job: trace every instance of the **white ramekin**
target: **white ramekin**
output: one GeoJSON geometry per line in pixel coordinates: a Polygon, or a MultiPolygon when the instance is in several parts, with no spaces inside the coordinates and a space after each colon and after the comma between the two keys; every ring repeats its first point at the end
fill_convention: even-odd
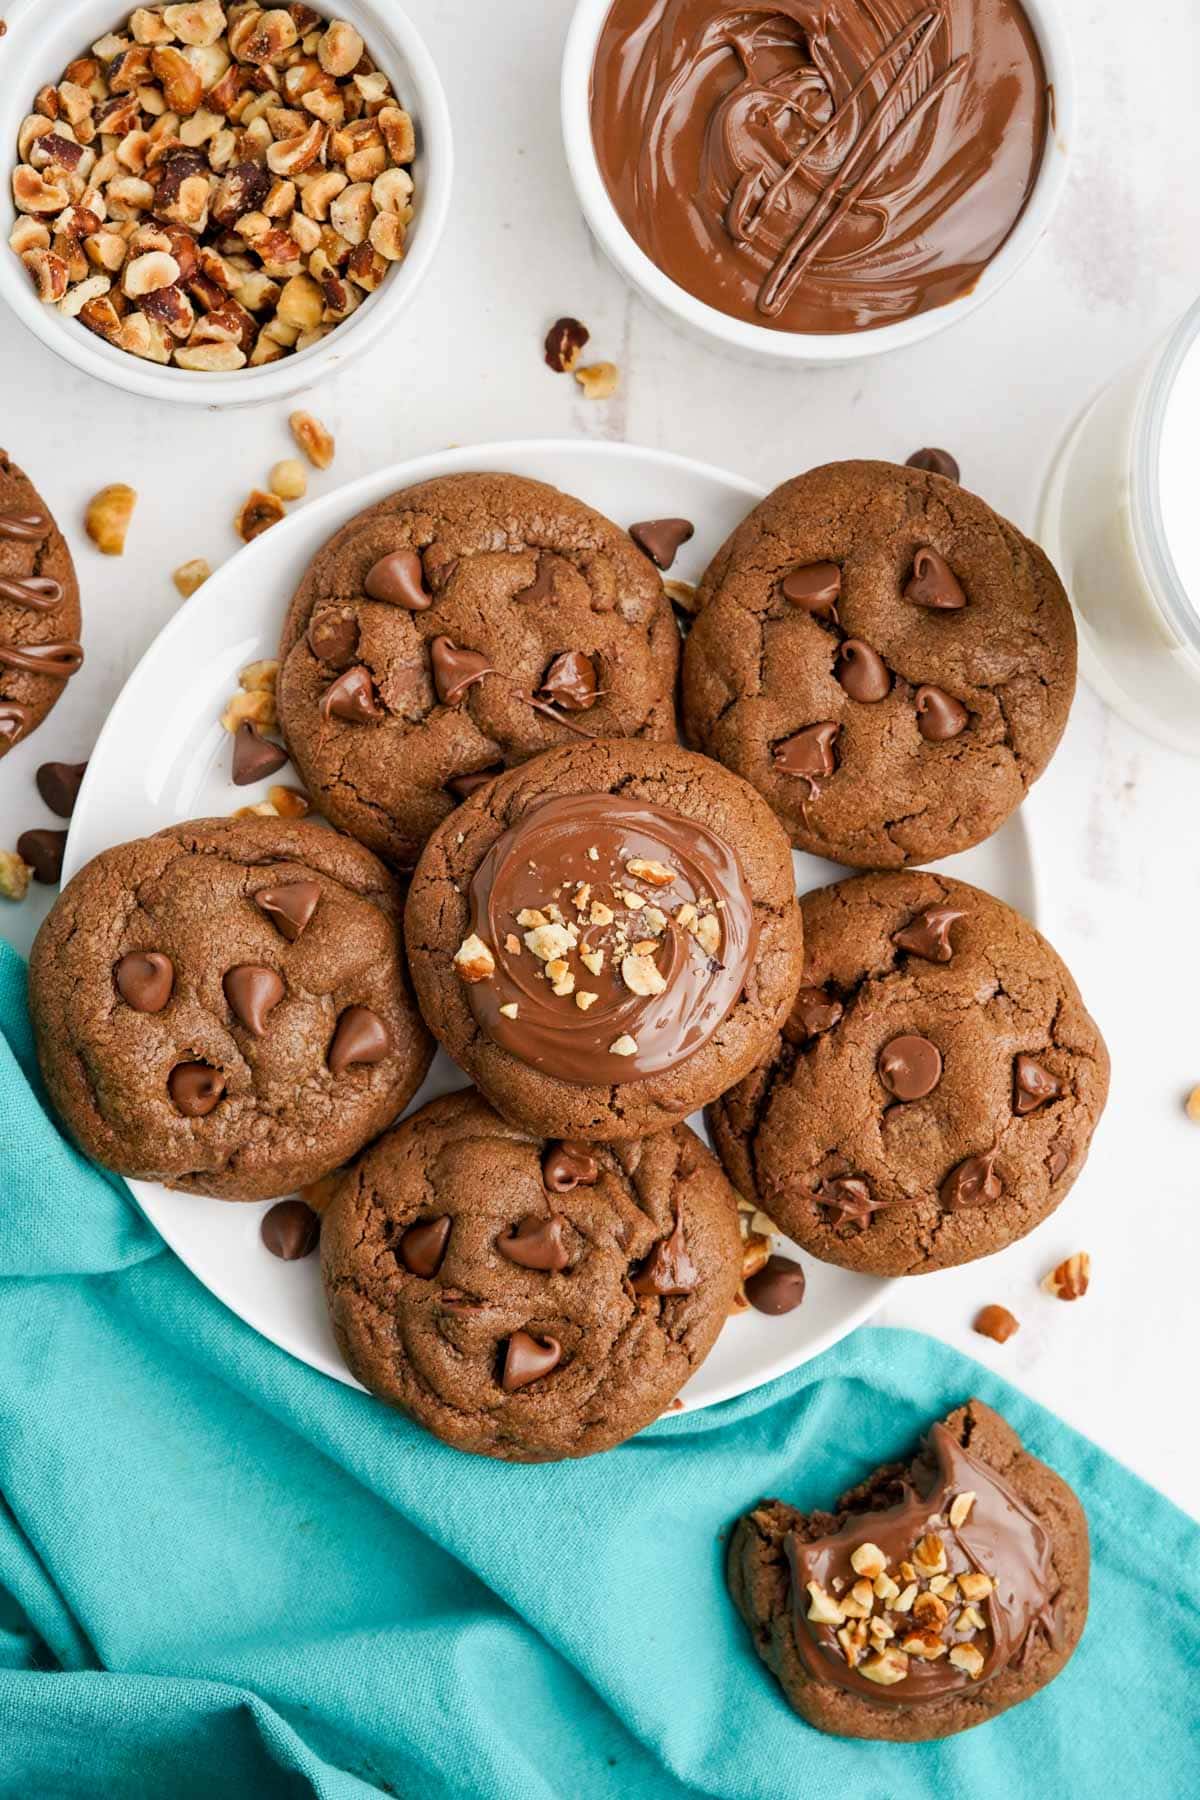
{"type": "Polygon", "coordinates": [[[67,64],[107,32],[120,28],[134,9],[135,0],[12,0],[4,9],[8,30],[0,41],[0,294],[23,324],[66,362],[120,389],[151,398],[193,405],[225,408],[277,401],[316,384],[351,358],[361,355],[392,325],[412,297],[433,260],[448,214],[453,172],[452,136],[448,107],[437,70],[416,28],[393,0],[334,0],[318,9],[353,23],[416,124],[418,153],[414,169],[416,215],[409,232],[407,256],[353,314],[320,343],[268,365],[224,375],[200,373],[152,363],[116,349],[38,298],[26,270],[7,244],[14,218],[11,184],[19,128],[42,84],[57,82],[67,64]]]}
{"type": "Polygon", "coordinates": [[[591,74],[600,33],[612,0],[578,0],[564,51],[561,96],[564,143],[574,186],[589,227],[614,266],[652,304],[689,333],[717,343],[730,352],[785,365],[847,362],[910,346],[945,329],[979,307],[1005,283],[1025,261],[1049,225],[1064,186],[1075,123],[1075,85],[1068,43],[1055,0],[1022,0],[1042,52],[1052,96],[1051,121],[1043,163],[1034,190],[1013,232],[988,264],[972,290],[955,301],[901,321],[858,333],[808,334],[777,330],[736,319],[697,299],[662,272],[629,234],[609,195],[596,156],[590,118],[591,74]]]}

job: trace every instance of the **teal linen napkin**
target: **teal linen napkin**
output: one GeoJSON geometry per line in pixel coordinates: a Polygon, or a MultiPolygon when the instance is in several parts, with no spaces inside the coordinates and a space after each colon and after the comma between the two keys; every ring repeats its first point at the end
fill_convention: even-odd
{"type": "Polygon", "coordinates": [[[163,1247],[122,1187],[83,1161],[58,1134],[36,1087],[19,960],[0,947],[0,1796],[129,1800],[398,1795],[410,1800],[719,1796],[735,1800],[890,1800],[1090,1795],[1193,1796],[1200,1792],[1200,1533],[1179,1511],[1084,1439],[977,1365],[917,1334],[868,1329],[771,1387],[711,1411],[662,1421],[621,1450],[580,1463],[526,1469],[460,1456],[370,1400],[293,1361],[227,1312],[163,1247]],[[1085,1500],[1094,1550],[1093,1611],[1079,1653],[1051,1689],[992,1724],[938,1746],[881,1746],[826,1739],[794,1718],[754,1655],[722,1587],[723,1544],[731,1519],[766,1492],[821,1504],[884,1457],[906,1452],[928,1421],[975,1393],[996,1407],[1085,1500]]]}

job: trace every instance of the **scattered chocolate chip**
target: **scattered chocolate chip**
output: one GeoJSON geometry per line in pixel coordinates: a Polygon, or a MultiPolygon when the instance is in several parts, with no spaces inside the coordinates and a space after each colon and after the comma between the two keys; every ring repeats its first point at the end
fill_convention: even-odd
{"type": "Polygon", "coordinates": [[[253,895],[254,902],[288,942],[295,943],[311,921],[321,898],[321,890],[315,882],[302,880],[284,886],[260,890],[253,895]]]}
{"type": "Polygon", "coordinates": [[[467,798],[481,787],[486,785],[498,775],[504,772],[503,764],[488,769],[450,778],[445,785],[452,796],[461,801],[467,798]]]}
{"type": "Polygon", "coordinates": [[[695,528],[691,521],[680,518],[665,518],[651,521],[645,521],[629,526],[629,536],[660,570],[666,571],[672,567],[679,551],[695,535],[695,528]]]}
{"type": "Polygon", "coordinates": [[[547,1217],[532,1215],[525,1218],[506,1236],[497,1239],[496,1246],[500,1254],[511,1263],[539,1272],[561,1272],[569,1266],[570,1254],[564,1236],[565,1220],[554,1214],[547,1217]]]}
{"type": "Polygon", "coordinates": [[[699,1273],[686,1248],[681,1214],[677,1214],[671,1235],[658,1241],[632,1278],[631,1283],[634,1292],[641,1295],[656,1295],[661,1297],[682,1296],[692,1293],[699,1283],[699,1273]]]}
{"type": "Polygon", "coordinates": [[[834,747],[841,728],[836,722],[822,722],[809,727],[773,747],[773,758],[776,768],[784,775],[804,778],[814,783],[835,773],[838,765],[834,747]]]}
{"type": "Polygon", "coordinates": [[[959,463],[949,452],[942,449],[930,447],[919,450],[907,458],[906,466],[925,472],[935,473],[957,483],[961,479],[959,463]]]}
{"type": "Polygon", "coordinates": [[[320,705],[322,716],[327,720],[335,718],[352,723],[361,723],[381,719],[384,715],[377,702],[370,672],[363,665],[355,665],[343,673],[325,692],[320,705]]]}
{"type": "Polygon", "coordinates": [[[915,553],[912,576],[903,591],[905,599],[912,604],[936,611],[960,610],[967,605],[966,595],[949,565],[939,553],[928,547],[922,547],[915,553]]]}
{"type": "Polygon", "coordinates": [[[114,981],[121,998],[135,1011],[153,1015],[163,1010],[171,997],[174,984],[174,969],[169,959],[160,952],[128,953],[117,964],[114,970],[114,981]]]}
{"type": "Polygon", "coordinates": [[[274,774],[289,761],[288,753],[279,745],[263,737],[257,726],[249,722],[242,722],[235,733],[232,760],[232,782],[238,786],[251,785],[274,774]]]}
{"type": "Polygon", "coordinates": [[[599,1178],[599,1161],[586,1145],[565,1141],[552,1146],[545,1155],[542,1166],[543,1184],[550,1193],[565,1194],[581,1186],[593,1186],[599,1178]]]}
{"type": "Polygon", "coordinates": [[[555,373],[570,373],[574,371],[581,353],[590,340],[590,334],[585,326],[576,318],[564,317],[556,321],[547,334],[544,347],[546,365],[555,373]]]}
{"type": "Polygon", "coordinates": [[[227,1084],[219,1071],[202,1062],[190,1062],[175,1066],[168,1079],[168,1091],[177,1110],[186,1118],[203,1118],[213,1112],[225,1094],[227,1084]]]}
{"type": "Polygon", "coordinates": [[[799,989],[784,1034],[791,1042],[801,1042],[823,1034],[837,1024],[843,1016],[844,1009],[840,1001],[829,996],[824,988],[807,987],[799,989]]]}
{"type": "Polygon", "coordinates": [[[1003,1345],[1019,1330],[1019,1320],[1006,1308],[997,1304],[990,1304],[980,1310],[973,1323],[973,1331],[1003,1345]]]}
{"type": "Polygon", "coordinates": [[[369,598],[414,612],[427,610],[433,605],[433,597],[425,586],[422,560],[415,550],[407,549],[391,553],[375,563],[365,578],[364,590],[369,598]]]}
{"type": "Polygon", "coordinates": [[[339,670],[353,663],[358,651],[359,627],[356,618],[345,614],[327,612],[317,616],[308,628],[307,639],[310,649],[318,659],[339,670]]]}
{"type": "Polygon", "coordinates": [[[538,691],[538,697],[567,711],[580,712],[590,709],[596,702],[598,695],[598,683],[594,664],[590,658],[577,650],[558,655],[550,665],[538,691]]]}
{"type": "Polygon", "coordinates": [[[805,1276],[802,1267],[792,1259],[773,1253],[762,1268],[745,1281],[745,1295],[755,1309],[770,1316],[781,1316],[794,1310],[802,1303],[805,1292],[805,1276]]]}
{"type": "Polygon", "coordinates": [[[561,1360],[562,1350],[560,1343],[551,1336],[542,1341],[523,1331],[516,1331],[506,1343],[501,1379],[502,1388],[507,1392],[512,1393],[540,1379],[555,1369],[561,1360]]]}
{"type": "Polygon", "coordinates": [[[859,703],[868,704],[879,702],[887,697],[892,688],[892,677],[883,660],[873,648],[861,640],[848,638],[840,645],[835,666],[835,676],[851,699],[859,703]]]}
{"type": "Polygon", "coordinates": [[[923,738],[930,742],[940,743],[954,739],[963,732],[969,721],[968,711],[959,701],[939,688],[929,685],[922,685],[916,690],[915,701],[918,728],[923,738]]]}
{"type": "Polygon", "coordinates": [[[926,960],[942,963],[950,962],[954,953],[950,940],[950,930],[953,923],[967,916],[963,912],[949,907],[932,907],[919,914],[905,927],[893,935],[892,942],[898,948],[920,956],[926,960]]]}
{"type": "Polygon", "coordinates": [[[441,1216],[433,1219],[419,1221],[402,1233],[397,1248],[398,1258],[409,1273],[423,1279],[432,1279],[441,1268],[452,1230],[452,1219],[448,1216],[441,1216]]]}
{"type": "Polygon", "coordinates": [[[1059,1098],[1064,1091],[1063,1084],[1031,1056],[1021,1053],[1014,1060],[1013,1111],[1019,1117],[1028,1116],[1050,1101],[1059,1098]]]}
{"type": "Polygon", "coordinates": [[[20,835],[16,844],[17,855],[32,869],[35,881],[47,885],[56,885],[60,881],[67,837],[66,831],[47,829],[32,829],[20,835]]]}
{"type": "Polygon", "coordinates": [[[37,769],[35,778],[38,791],[47,807],[58,817],[68,819],[72,816],[82,780],[88,766],[86,761],[76,764],[48,762],[37,769]]]}
{"type": "Polygon", "coordinates": [[[1051,1184],[1054,1185],[1061,1177],[1069,1165],[1073,1151],[1073,1147],[1069,1139],[1058,1138],[1051,1143],[1046,1164],[1051,1184]]]}
{"type": "Polygon", "coordinates": [[[262,1219],[260,1230],[263,1243],[271,1254],[284,1261],[296,1261],[304,1259],[314,1251],[319,1241],[321,1224],[320,1216],[301,1200],[291,1199],[278,1202],[269,1209],[262,1219]]]}
{"type": "Polygon", "coordinates": [[[882,1084],[900,1102],[911,1102],[928,1096],[940,1083],[943,1065],[941,1053],[931,1041],[919,1035],[901,1035],[890,1041],[881,1051],[878,1060],[878,1071],[882,1084]]]}
{"type": "Polygon", "coordinates": [[[252,965],[238,965],[228,970],[223,981],[223,988],[234,1017],[256,1038],[264,1033],[269,1015],[285,996],[285,985],[278,973],[270,968],[252,965]]]}
{"type": "Polygon", "coordinates": [[[940,1192],[943,1205],[952,1210],[958,1210],[997,1200],[1004,1191],[1004,1182],[995,1169],[996,1157],[994,1151],[969,1158],[953,1169],[943,1182],[940,1192]]]}
{"type": "Polygon", "coordinates": [[[448,1290],[439,1295],[439,1303],[442,1308],[453,1315],[466,1317],[480,1314],[487,1310],[485,1303],[469,1298],[455,1290],[448,1290]]]}
{"type": "Polygon", "coordinates": [[[486,656],[474,650],[459,648],[448,637],[440,636],[432,641],[430,652],[434,683],[439,700],[447,706],[454,707],[461,703],[469,689],[495,671],[486,656]]]}
{"type": "Polygon", "coordinates": [[[842,577],[840,566],[832,563],[823,562],[799,567],[782,581],[782,593],[787,600],[809,614],[823,621],[833,623],[837,622],[837,603],[841,595],[842,577]]]}
{"type": "Polygon", "coordinates": [[[885,1203],[875,1200],[865,1179],[857,1176],[839,1176],[822,1181],[816,1194],[818,1204],[836,1214],[838,1223],[852,1222],[865,1227],[873,1213],[884,1208],[885,1203]]]}
{"type": "Polygon", "coordinates": [[[383,1061],[391,1049],[390,1035],[382,1020],[371,1009],[361,1006],[351,1006],[342,1013],[337,1025],[327,1058],[329,1070],[336,1076],[355,1064],[373,1065],[383,1061]]]}

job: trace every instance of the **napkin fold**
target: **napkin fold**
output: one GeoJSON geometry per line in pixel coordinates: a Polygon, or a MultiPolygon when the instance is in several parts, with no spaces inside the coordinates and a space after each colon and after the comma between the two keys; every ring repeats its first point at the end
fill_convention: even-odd
{"type": "Polygon", "coordinates": [[[740,1800],[981,1800],[1132,1792],[1158,1800],[1200,1794],[1200,1530],[1165,1499],[1033,1402],[949,1348],[914,1333],[864,1329],[790,1376],[720,1408],[664,1419],[617,1451],[579,1463],[522,1468],[459,1455],[371,1400],[292,1360],[222,1307],[164,1247],[119,1183],[85,1162],[58,1132],[37,1083],[19,959],[0,948],[0,1795],[192,1800],[401,1795],[407,1800],[589,1800],[700,1795],[740,1800]],[[929,1746],[873,1745],[825,1738],[796,1719],[756,1657],[723,1589],[723,1551],[731,1520],[765,1493],[822,1505],[881,1460],[908,1452],[928,1422],[974,1394],[993,1405],[1077,1490],[1089,1514],[1094,1559],[1092,1614],[1078,1654],[1049,1690],[964,1737],[929,1746]]]}

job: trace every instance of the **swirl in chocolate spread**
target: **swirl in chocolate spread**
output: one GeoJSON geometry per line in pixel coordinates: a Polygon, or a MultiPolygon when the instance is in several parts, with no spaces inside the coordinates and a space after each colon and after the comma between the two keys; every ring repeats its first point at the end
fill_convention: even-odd
{"type": "Polygon", "coordinates": [[[663,272],[693,295],[732,316],[778,329],[822,333],[868,329],[940,306],[969,291],[1017,222],[1038,177],[1048,129],[1047,81],[1037,42],[1017,0],[659,0],[615,0],[599,39],[592,77],[592,134],[607,189],[628,231],[663,272]]]}
{"type": "Polygon", "coordinates": [[[735,851],[700,823],[634,798],[601,794],[551,799],[535,807],[493,844],[470,884],[471,931],[488,947],[496,963],[492,976],[467,987],[468,1001],[481,1027],[501,1048],[554,1078],[578,1085],[612,1085],[644,1080],[678,1066],[705,1045],[738,1001],[758,943],[753,902],[735,851]]]}
{"type": "Polygon", "coordinates": [[[1031,1633],[1040,1628],[1055,1642],[1057,1586],[1049,1534],[999,1473],[973,1456],[944,1424],[934,1425],[918,1458],[893,1484],[900,1497],[888,1507],[851,1513],[837,1534],[807,1543],[795,1532],[787,1539],[797,1652],[813,1677],[883,1704],[913,1704],[970,1689],[1021,1660],[1031,1633]],[[871,1576],[879,1561],[870,1552],[880,1552],[884,1573],[871,1576]]]}

